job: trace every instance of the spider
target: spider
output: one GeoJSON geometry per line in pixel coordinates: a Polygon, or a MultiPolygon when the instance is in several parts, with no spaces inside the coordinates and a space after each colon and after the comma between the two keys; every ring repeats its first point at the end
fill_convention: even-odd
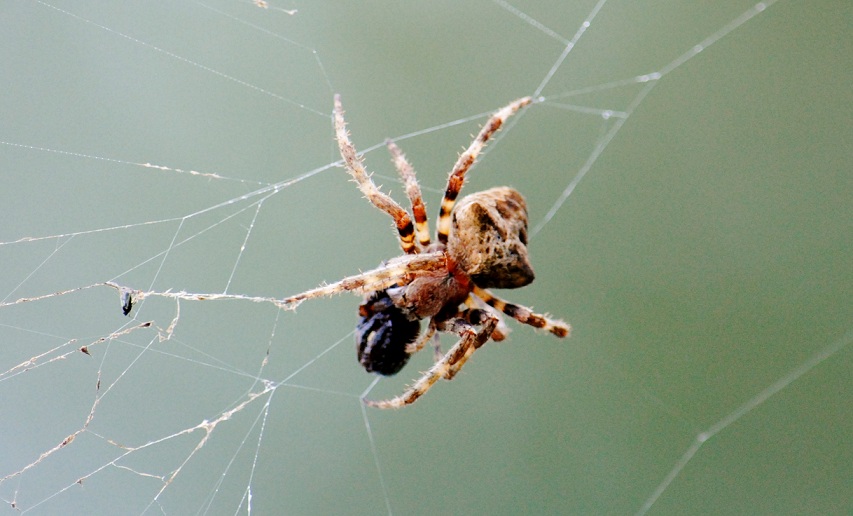
{"type": "Polygon", "coordinates": [[[350,291],[366,295],[359,309],[360,319],[355,333],[359,361],[367,371],[389,376],[398,373],[413,354],[420,350],[431,340],[435,341],[436,359],[434,365],[400,395],[384,401],[363,400],[367,405],[380,408],[399,408],[415,402],[440,379],[452,379],[475,351],[490,340],[502,341],[508,332],[500,312],[530,326],[545,329],[559,338],[570,334],[570,325],[503,300],[491,293],[487,288],[518,288],[533,282],[534,276],[527,249],[527,214],[525,198],[510,187],[497,187],[472,194],[456,202],[467,172],[491,137],[511,115],[532,102],[530,96],[518,99],[494,113],[467,149],[459,157],[450,174],[440,208],[434,243],[430,239],[425,207],[414,171],[397,145],[388,139],[386,144],[404,184],[411,206],[411,214],[378,188],[363,167],[362,162],[348,136],[339,94],[334,95],[334,123],[336,138],[345,167],[368,200],[393,218],[403,254],[382,263],[378,268],[286,298],[282,303],[294,307],[307,299],[350,291]],[[438,331],[459,335],[457,343],[444,355],[438,346],[438,331]],[[426,332],[420,334],[420,320],[428,320],[426,332]]]}

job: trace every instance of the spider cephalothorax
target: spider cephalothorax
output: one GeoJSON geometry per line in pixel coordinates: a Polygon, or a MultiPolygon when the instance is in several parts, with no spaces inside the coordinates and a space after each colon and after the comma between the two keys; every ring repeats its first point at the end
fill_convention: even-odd
{"type": "Polygon", "coordinates": [[[421,349],[440,332],[456,333],[461,339],[445,354],[437,353],[436,363],[403,394],[393,399],[379,402],[364,400],[367,404],[382,408],[396,408],[412,403],[441,378],[452,379],[474,351],[490,340],[502,340],[508,331],[503,324],[500,313],[537,328],[542,328],[559,337],[569,335],[569,325],[497,298],[486,288],[517,288],[532,283],[534,276],[527,249],[527,212],[524,197],[511,187],[498,187],[472,194],[455,203],[467,172],[488,140],[512,114],[533,101],[528,97],[517,100],[498,111],[488,120],[470,146],[458,159],[450,175],[438,219],[435,244],[430,240],[425,209],[414,171],[397,146],[389,140],[388,148],[405,185],[412,207],[411,215],[372,182],[347,135],[340,99],[336,94],[334,114],[336,137],[346,168],[370,202],[393,217],[404,255],[386,261],[377,269],[286,298],[284,303],[297,304],[307,299],[347,291],[365,293],[356,330],[357,356],[366,371],[387,375],[399,373],[412,354],[421,349]],[[426,332],[420,333],[420,320],[429,320],[426,332]]]}

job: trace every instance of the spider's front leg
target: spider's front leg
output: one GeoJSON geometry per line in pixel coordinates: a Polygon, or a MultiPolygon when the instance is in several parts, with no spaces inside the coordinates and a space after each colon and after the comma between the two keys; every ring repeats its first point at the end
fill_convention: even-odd
{"type": "Polygon", "coordinates": [[[449,351],[402,394],[392,399],[377,401],[363,399],[366,405],[378,408],[400,408],[414,402],[425,393],[441,378],[452,379],[474,352],[489,340],[498,323],[498,319],[485,311],[477,310],[476,314],[465,314],[467,317],[457,317],[439,324],[438,329],[442,331],[450,331],[458,334],[462,337],[449,351]],[[476,331],[472,323],[466,320],[472,315],[476,315],[482,325],[480,331],[476,331]]]}
{"type": "Polygon", "coordinates": [[[414,242],[415,229],[410,216],[407,211],[394,201],[389,195],[385,194],[375,185],[363,166],[361,157],[359,157],[354,146],[349,139],[343,114],[340,95],[335,94],[334,99],[334,121],[336,137],[341,155],[347,170],[356,182],[359,188],[366,197],[374,206],[390,215],[394,220],[398,233],[402,250],[407,254],[417,253],[417,249],[414,242]]]}
{"type": "Polygon", "coordinates": [[[433,253],[411,254],[403,255],[390,260],[376,269],[363,273],[345,278],[337,282],[308,290],[298,294],[281,299],[278,303],[281,308],[293,310],[304,301],[310,299],[338,294],[350,291],[361,294],[386,289],[392,285],[400,282],[409,275],[413,275],[425,270],[433,270],[445,263],[445,258],[442,252],[431,252],[433,253]]]}

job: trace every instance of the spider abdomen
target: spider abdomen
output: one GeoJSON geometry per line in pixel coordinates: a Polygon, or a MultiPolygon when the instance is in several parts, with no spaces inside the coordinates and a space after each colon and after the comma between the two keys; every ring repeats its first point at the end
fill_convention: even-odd
{"type": "Polygon", "coordinates": [[[459,201],[452,213],[451,232],[448,242],[448,252],[459,268],[479,286],[485,288],[518,288],[533,282],[534,274],[527,250],[527,234],[528,220],[525,198],[517,191],[508,187],[497,187],[472,194],[459,201]]]}
{"type": "Polygon", "coordinates": [[[416,340],[420,330],[419,320],[411,320],[402,310],[393,303],[386,290],[379,290],[372,293],[366,297],[364,302],[359,308],[360,317],[355,333],[358,359],[366,371],[388,376],[396,374],[404,367],[410,357],[406,349],[408,344],[416,340]]]}

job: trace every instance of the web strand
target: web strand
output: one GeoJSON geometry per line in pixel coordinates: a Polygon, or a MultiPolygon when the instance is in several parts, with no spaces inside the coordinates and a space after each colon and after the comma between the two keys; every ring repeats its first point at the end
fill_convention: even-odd
{"type": "MultiPolygon", "coordinates": [[[[731,404],[722,385],[700,393],[711,352],[736,369],[736,349],[692,350],[693,340],[614,310],[601,325],[593,320],[616,296],[637,305],[662,305],[682,294],[686,306],[710,273],[731,293],[701,292],[719,320],[729,316],[740,292],[775,276],[803,276],[802,291],[838,288],[807,275],[826,264],[784,262],[786,245],[809,238],[830,257],[837,252],[821,235],[831,223],[816,204],[812,232],[796,226],[779,239],[757,235],[769,250],[762,277],[733,256],[724,268],[711,253],[680,249],[683,268],[660,264],[663,287],[599,273],[612,268],[609,242],[586,241],[583,253],[567,255],[573,228],[564,223],[587,199],[586,184],[613,179],[638,189],[638,197],[678,188],[709,216],[680,225],[713,240],[729,214],[748,226],[764,211],[782,219],[799,208],[782,176],[771,193],[759,187],[763,175],[785,164],[741,161],[741,179],[700,178],[704,162],[685,170],[681,182],[636,181],[632,169],[601,171],[620,145],[640,136],[634,123],[660,93],[714,52],[735,54],[764,22],[781,23],[772,0],[733,10],[688,38],[675,32],[676,52],[642,21],[630,26],[649,55],[668,56],[638,73],[629,62],[613,65],[608,40],[624,41],[610,25],[626,6],[599,0],[569,23],[557,12],[495,0],[477,8],[504,24],[500,32],[468,17],[471,32],[489,36],[436,100],[411,91],[388,93],[419,74],[440,73],[432,59],[452,60],[434,34],[418,34],[406,17],[382,25],[384,36],[414,41],[417,66],[392,51],[357,46],[353,21],[389,15],[366,7],[250,2],[195,2],[136,12],[36,0],[10,8],[9,21],[24,16],[56,57],[21,66],[29,54],[7,35],[12,99],[0,142],[9,176],[38,179],[3,197],[8,223],[0,236],[7,281],[0,305],[5,343],[0,376],[8,411],[0,499],[18,511],[50,511],[109,499],[111,484],[131,486],[120,496],[127,512],[268,512],[281,493],[284,511],[340,511],[339,498],[359,499],[355,512],[411,512],[412,508],[466,512],[474,504],[489,504],[480,488],[443,484],[418,469],[443,464],[449,477],[468,478],[458,455],[477,456],[491,468],[499,463],[490,447],[499,441],[503,460],[524,458],[531,472],[542,475],[543,492],[575,492],[608,474],[616,488],[638,484],[629,467],[638,450],[589,439],[611,415],[608,396],[626,384],[643,385],[621,408],[633,428],[608,426],[614,441],[680,437],[694,437],[652,489],[633,499],[598,500],[604,513],[627,509],[644,515],[670,497],[677,498],[706,441],[760,417],[773,398],[794,397],[798,383],[843,362],[853,337],[841,302],[798,323],[819,337],[790,336],[802,345],[802,356],[775,345],[781,338],[770,328],[801,292],[757,310],[755,350],[739,351],[769,375],[731,404]],[[402,392],[402,377],[383,379],[365,376],[353,358],[351,322],[358,297],[327,299],[346,285],[356,294],[391,287],[413,267],[427,267],[440,257],[428,252],[375,268],[395,255],[395,235],[348,181],[332,135],[332,95],[340,89],[353,115],[375,175],[399,182],[384,153],[389,136],[417,167],[428,209],[435,213],[456,148],[434,149],[449,134],[463,146],[498,106],[528,94],[534,104],[505,124],[468,175],[475,181],[512,183],[528,195],[538,282],[522,294],[551,309],[547,296],[560,301],[577,332],[565,347],[519,330],[505,343],[492,343],[425,406],[381,415],[361,401],[402,392]],[[655,368],[638,361],[635,374],[691,377],[674,390],[624,374],[599,397],[600,379],[579,380],[609,353],[648,352],[654,330],[669,352],[655,368]],[[498,71],[481,69],[493,46],[538,49],[498,71]],[[533,414],[541,401],[540,421],[526,427],[522,445],[503,412],[533,414]],[[744,207],[714,191],[724,180],[754,192],[744,207]],[[545,451],[530,445],[565,411],[573,422],[562,421],[545,451]],[[726,408],[698,433],[705,396],[726,408]],[[238,55],[218,43],[233,36],[254,46],[238,55]],[[698,204],[689,190],[701,182],[714,185],[698,204]],[[553,471],[569,469],[584,471],[561,486],[553,471]],[[588,81],[582,73],[590,61],[607,71],[588,81]],[[458,105],[450,99],[474,88],[480,98],[458,105]],[[591,258],[579,274],[565,256],[591,258]],[[579,146],[580,156],[538,138],[579,146]],[[513,155],[550,158],[516,166],[513,155]],[[199,118],[191,106],[204,97],[208,102],[199,118]],[[167,101],[155,96],[158,87],[176,94],[167,101]],[[596,290],[583,285],[587,273],[599,282],[596,290]],[[298,485],[299,478],[314,483],[319,494],[298,485]],[[83,56],[71,70],[58,61],[83,56]],[[836,339],[839,319],[848,328],[836,339]],[[470,74],[490,81],[465,82],[470,74]]],[[[619,258],[646,283],[654,244],[630,242],[619,258]]],[[[671,203],[657,210],[658,221],[619,220],[653,242],[654,227],[686,213],[671,203]]],[[[695,317],[695,342],[718,321],[672,306],[673,329],[695,317]]],[[[400,13],[452,23],[456,17],[432,7],[405,6],[400,13]]],[[[675,112],[697,101],[678,89],[668,105],[675,112]]],[[[663,15],[701,16],[705,11],[670,6],[663,15]]],[[[392,183],[391,197],[406,207],[406,186],[392,183]]],[[[428,351],[401,376],[431,367],[428,351]]],[[[585,213],[582,232],[598,234],[593,214],[585,213]]],[[[685,154],[698,155],[706,140],[685,143],[685,154]]],[[[756,118],[767,126],[764,100],[756,98],[756,118]]],[[[499,487],[511,499],[525,480],[499,487]]],[[[821,192],[829,206],[844,185],[821,192]]],[[[725,140],[736,122],[709,133],[725,140]]],[[[619,213],[618,198],[596,209],[619,213]]],[[[480,483],[498,485],[492,471],[485,471],[480,483]]],[[[816,92],[805,73],[797,85],[816,92]]],[[[742,373],[732,372],[731,383],[748,383],[742,373]]],[[[779,117],[778,133],[793,119],[779,117]]],[[[733,151],[754,144],[738,140],[733,151]]],[[[802,114],[814,107],[800,100],[802,114]]]]}

